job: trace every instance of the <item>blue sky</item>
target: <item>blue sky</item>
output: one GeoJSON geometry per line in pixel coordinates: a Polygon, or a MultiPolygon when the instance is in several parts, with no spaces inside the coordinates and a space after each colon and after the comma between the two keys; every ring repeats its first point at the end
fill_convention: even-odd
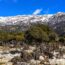
{"type": "Polygon", "coordinates": [[[43,14],[53,14],[59,12],[65,12],[65,0],[0,0],[0,16],[9,16],[22,15],[29,15],[36,14],[34,15],[38,14],[42,15],[43,14]]]}

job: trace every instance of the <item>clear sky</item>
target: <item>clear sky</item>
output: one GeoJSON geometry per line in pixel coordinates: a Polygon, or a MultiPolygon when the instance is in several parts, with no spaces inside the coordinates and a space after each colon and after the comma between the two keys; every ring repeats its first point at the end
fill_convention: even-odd
{"type": "Polygon", "coordinates": [[[0,16],[12,16],[19,15],[23,15],[36,14],[34,15],[39,14],[53,14],[59,12],[65,12],[65,0],[0,0],[0,16]]]}

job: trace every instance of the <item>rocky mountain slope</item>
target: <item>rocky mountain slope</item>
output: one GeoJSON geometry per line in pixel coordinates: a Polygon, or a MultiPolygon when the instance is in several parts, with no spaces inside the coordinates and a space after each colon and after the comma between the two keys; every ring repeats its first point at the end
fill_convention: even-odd
{"type": "Polygon", "coordinates": [[[51,27],[57,32],[60,34],[65,34],[65,13],[59,12],[58,13],[54,15],[50,18],[48,22],[50,27],[51,27]]]}

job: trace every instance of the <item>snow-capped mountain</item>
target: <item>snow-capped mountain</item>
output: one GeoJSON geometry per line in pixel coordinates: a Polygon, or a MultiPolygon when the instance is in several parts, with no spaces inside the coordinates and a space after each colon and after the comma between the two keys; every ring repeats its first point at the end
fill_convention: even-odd
{"type": "Polygon", "coordinates": [[[17,15],[19,16],[15,16],[5,17],[0,17],[0,25],[13,25],[25,23],[25,24],[32,23],[41,22],[39,23],[48,22],[48,19],[53,15],[17,15]]]}
{"type": "MultiPolygon", "coordinates": [[[[63,34],[64,33],[65,35],[65,13],[61,12],[58,12],[58,13],[51,15],[52,14],[44,15],[22,15],[14,16],[4,17],[0,17],[0,26],[7,26],[11,25],[9,26],[14,25],[18,25],[20,27],[16,29],[18,29],[23,30],[27,28],[29,28],[27,27],[31,25],[29,24],[35,23],[33,24],[38,23],[46,24],[46,23],[51,27],[57,32],[63,34]]],[[[7,27],[7,29],[8,29],[8,28],[7,27]]]]}
{"type": "Polygon", "coordinates": [[[24,15],[12,16],[4,17],[0,17],[0,25],[4,24],[5,25],[13,25],[20,24],[20,26],[23,22],[25,24],[32,23],[38,23],[36,22],[44,23],[44,22],[48,23],[48,22],[52,25],[57,24],[55,23],[60,23],[61,21],[65,21],[65,13],[61,12],[58,12],[58,13],[51,15],[53,14],[43,15],[24,15]]]}

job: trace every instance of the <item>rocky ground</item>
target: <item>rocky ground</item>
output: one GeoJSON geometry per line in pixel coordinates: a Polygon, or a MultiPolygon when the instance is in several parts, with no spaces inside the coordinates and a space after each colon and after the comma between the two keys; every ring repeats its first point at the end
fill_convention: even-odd
{"type": "MultiPolygon", "coordinates": [[[[18,65],[18,63],[21,65],[26,65],[24,64],[29,65],[57,65],[55,64],[60,65],[65,65],[65,61],[64,63],[65,59],[65,46],[58,44],[54,43],[53,46],[50,42],[50,44],[44,43],[43,45],[43,43],[39,45],[26,45],[28,44],[23,45],[22,51],[21,49],[20,52],[21,53],[20,56],[15,56],[17,57],[12,58],[11,63],[12,61],[14,65],[18,65]]],[[[18,49],[18,51],[19,51],[19,50],[18,49]]]]}
{"type": "Polygon", "coordinates": [[[31,45],[25,44],[20,47],[14,47],[12,48],[0,46],[0,63],[5,63],[5,65],[9,65],[7,64],[12,65],[65,65],[65,46],[57,43],[53,43],[53,46],[50,42],[49,44],[45,43],[43,45],[43,43],[39,45],[31,45]]]}

